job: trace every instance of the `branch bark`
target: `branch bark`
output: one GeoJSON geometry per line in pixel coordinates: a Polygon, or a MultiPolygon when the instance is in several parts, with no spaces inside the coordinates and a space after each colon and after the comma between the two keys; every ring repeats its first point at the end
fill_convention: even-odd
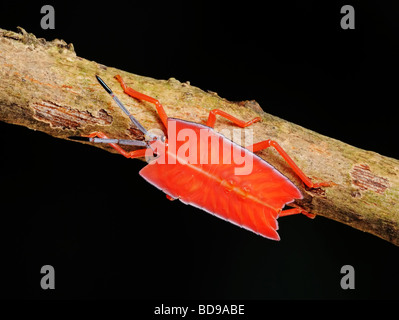
{"type": "MultiPolygon", "coordinates": [[[[129,98],[124,98],[122,90],[112,77],[119,73],[130,86],[161,101],[168,116],[205,123],[210,110],[219,108],[245,121],[259,115],[263,121],[253,125],[254,143],[270,138],[276,140],[313,181],[331,181],[335,184],[328,188],[307,190],[284,161],[272,149],[258,153],[297,185],[305,197],[294,204],[308,211],[349,225],[357,229],[371,233],[399,246],[399,165],[398,160],[382,156],[374,152],[362,150],[265,113],[255,101],[231,102],[218,96],[172,78],[168,80],[158,80],[133,74],[78,57],[72,45],[60,40],[46,42],[20,28],[19,33],[0,29],[0,120],[47,133],[54,137],[65,139],[72,135],[86,135],[94,131],[103,131],[111,137],[129,139],[141,139],[141,133],[131,125],[129,120],[112,102],[108,95],[96,81],[95,74],[99,75],[112,87],[139,121],[148,129],[164,129],[152,105],[129,98]]],[[[218,119],[215,129],[234,128],[230,122],[218,119]]],[[[111,152],[115,150],[102,145],[97,145],[111,152]]]]}

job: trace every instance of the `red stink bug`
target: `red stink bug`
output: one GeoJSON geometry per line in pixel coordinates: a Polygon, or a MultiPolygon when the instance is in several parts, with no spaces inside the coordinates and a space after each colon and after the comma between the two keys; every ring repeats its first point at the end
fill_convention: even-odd
{"type": "Polygon", "coordinates": [[[272,140],[265,140],[244,148],[213,130],[217,114],[243,128],[262,120],[258,117],[246,122],[240,120],[219,109],[212,110],[205,125],[174,118],[169,118],[158,100],[127,87],[120,76],[115,77],[121,85],[125,93],[134,98],[150,102],[155,105],[158,114],[167,131],[167,136],[157,136],[147,131],[133,116],[100,77],[96,76],[98,81],[135,125],[145,135],[145,141],[115,139],[111,139],[101,132],[93,132],[87,137],[69,137],[73,139],[89,141],[95,143],[107,143],[126,158],[137,158],[152,155],[157,155],[139,173],[144,179],[164,192],[170,200],[178,199],[184,203],[200,208],[216,216],[254,232],[269,239],[279,240],[277,218],[279,217],[301,213],[311,218],[315,217],[300,208],[282,209],[285,205],[303,197],[301,193],[295,185],[266,161],[253,153],[269,147],[274,147],[309,189],[330,185],[326,183],[315,184],[304,174],[278,143],[272,140]],[[234,154],[241,154],[251,161],[251,169],[249,173],[242,175],[237,175],[236,170],[243,166],[236,165],[233,158],[234,154]],[[178,151],[188,147],[196,151],[194,156],[187,162],[178,151]],[[175,137],[184,131],[188,131],[193,136],[192,140],[180,140],[175,137]],[[119,145],[131,145],[145,147],[138,150],[127,152],[119,145]],[[212,154],[227,154],[220,163],[212,163],[212,154]],[[208,144],[203,148],[204,143],[213,139],[214,143],[208,144]]]}

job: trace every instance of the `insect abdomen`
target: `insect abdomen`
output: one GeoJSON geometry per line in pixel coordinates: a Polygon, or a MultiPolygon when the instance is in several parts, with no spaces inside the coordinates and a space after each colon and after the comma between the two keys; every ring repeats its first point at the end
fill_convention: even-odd
{"type": "MultiPolygon", "coordinates": [[[[298,189],[284,176],[266,162],[249,151],[235,144],[221,135],[209,129],[209,133],[216,136],[221,142],[217,151],[221,151],[220,146],[234,148],[239,152],[243,152],[252,160],[252,170],[246,175],[237,175],[235,170],[238,166],[233,163],[226,164],[222,163],[217,164],[207,163],[186,163],[178,161],[167,161],[177,156],[167,148],[166,153],[170,156],[164,164],[153,162],[141,170],[140,174],[149,182],[174,198],[179,198],[182,202],[198,207],[219,217],[271,239],[280,240],[277,231],[278,227],[276,219],[280,211],[285,204],[302,197],[298,189]]],[[[203,126],[175,119],[176,127],[191,128],[196,131],[203,126]]]]}

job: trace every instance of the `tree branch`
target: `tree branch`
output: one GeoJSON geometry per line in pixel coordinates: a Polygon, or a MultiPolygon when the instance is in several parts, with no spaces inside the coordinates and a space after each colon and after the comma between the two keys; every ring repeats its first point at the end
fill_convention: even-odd
{"type": "MultiPolygon", "coordinates": [[[[253,125],[254,143],[270,138],[276,140],[314,182],[331,181],[335,184],[328,188],[307,190],[280,156],[273,149],[258,153],[295,183],[304,194],[304,198],[294,204],[309,211],[343,223],[378,236],[398,246],[399,239],[399,161],[373,152],[362,150],[288,122],[264,112],[255,101],[230,102],[213,93],[203,91],[186,83],[182,83],[172,78],[168,80],[156,80],[108,67],[76,56],[72,45],[60,40],[48,42],[20,29],[20,34],[0,29],[0,120],[48,133],[55,137],[65,139],[72,135],[85,135],[98,130],[116,138],[141,139],[141,134],[112,102],[108,95],[96,81],[95,74],[100,75],[123,100],[127,107],[134,112],[135,117],[148,129],[164,129],[152,105],[123,96],[122,90],[112,77],[119,73],[130,86],[161,101],[168,116],[205,123],[210,110],[216,108],[224,110],[240,119],[248,120],[260,115],[262,122],[253,125]]],[[[216,130],[235,127],[229,122],[219,118],[216,125],[216,130]]],[[[108,146],[98,145],[107,150],[113,152],[108,146]]]]}

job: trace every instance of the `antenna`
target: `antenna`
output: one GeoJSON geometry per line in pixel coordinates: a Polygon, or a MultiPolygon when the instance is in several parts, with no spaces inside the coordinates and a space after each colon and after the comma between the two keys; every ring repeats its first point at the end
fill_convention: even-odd
{"type": "Polygon", "coordinates": [[[151,134],[139,123],[137,119],[135,119],[133,115],[129,112],[123,104],[118,98],[112,91],[99,76],[95,75],[98,81],[101,85],[111,96],[116,103],[122,110],[130,119],[139,130],[146,136],[148,136],[152,138],[157,137],[152,134],[151,134]]]}
{"type": "Polygon", "coordinates": [[[105,143],[109,144],[111,143],[123,145],[138,146],[142,146],[147,147],[147,143],[144,141],[135,140],[119,139],[101,138],[93,137],[75,136],[71,136],[67,138],[78,141],[85,141],[95,143],[105,143]]]}

